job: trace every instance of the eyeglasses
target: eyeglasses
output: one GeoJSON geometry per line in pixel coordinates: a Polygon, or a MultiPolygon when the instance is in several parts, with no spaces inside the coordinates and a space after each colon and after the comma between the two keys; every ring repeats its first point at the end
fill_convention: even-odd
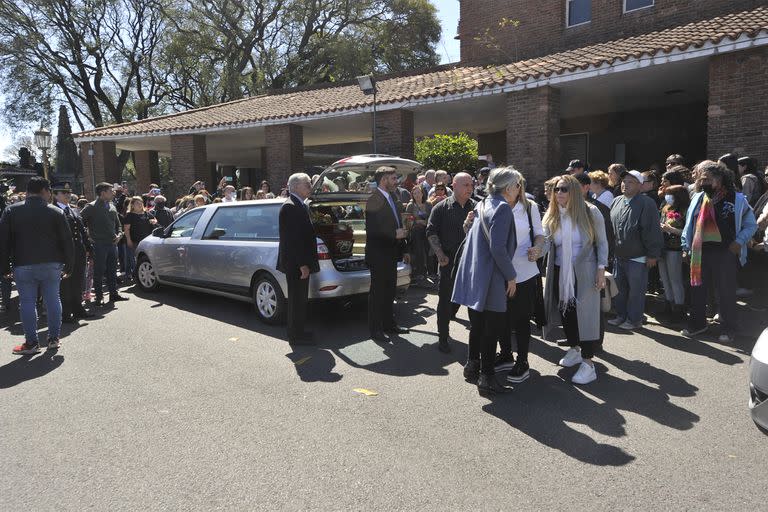
{"type": "Polygon", "coordinates": [[[554,187],[553,190],[554,193],[568,193],[569,191],[569,187],[554,187]]]}

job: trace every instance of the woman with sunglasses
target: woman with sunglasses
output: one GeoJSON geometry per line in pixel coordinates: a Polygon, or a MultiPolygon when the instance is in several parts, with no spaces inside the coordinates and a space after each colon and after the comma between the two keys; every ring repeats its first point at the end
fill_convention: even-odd
{"type": "Polygon", "coordinates": [[[543,219],[543,228],[546,241],[545,250],[549,252],[544,299],[548,322],[543,328],[543,338],[551,340],[559,317],[570,348],[559,362],[562,367],[580,366],[571,381],[577,384],[586,384],[596,380],[597,376],[592,358],[599,348],[602,336],[602,321],[600,292],[605,286],[605,268],[607,264],[608,248],[603,218],[598,209],[584,200],[580,184],[572,175],[562,175],[553,189],[550,205],[543,219]]]}

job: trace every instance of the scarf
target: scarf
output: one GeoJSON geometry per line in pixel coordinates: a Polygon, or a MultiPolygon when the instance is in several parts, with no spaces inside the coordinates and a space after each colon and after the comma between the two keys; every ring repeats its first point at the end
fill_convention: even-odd
{"type": "Polygon", "coordinates": [[[561,264],[559,280],[559,310],[564,313],[576,305],[575,288],[575,278],[573,264],[573,258],[572,235],[574,227],[572,221],[565,208],[559,207],[561,224],[560,229],[562,237],[562,245],[561,264]]]}
{"type": "Polygon", "coordinates": [[[716,220],[714,206],[707,195],[704,194],[701,207],[696,222],[692,245],[690,265],[691,282],[691,286],[702,286],[702,250],[704,242],[721,242],[722,240],[716,220]]]}

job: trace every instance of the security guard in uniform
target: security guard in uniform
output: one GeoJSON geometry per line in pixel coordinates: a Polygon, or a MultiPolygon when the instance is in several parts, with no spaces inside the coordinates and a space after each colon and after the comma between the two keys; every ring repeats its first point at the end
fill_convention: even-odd
{"type": "Polygon", "coordinates": [[[71,188],[69,183],[53,185],[52,190],[54,197],[54,205],[62,209],[73,236],[74,250],[74,262],[71,277],[62,281],[60,291],[62,306],[62,321],[70,323],[80,318],[87,318],[93,316],[84,309],[82,302],[86,264],[86,255],[91,253],[93,249],[83,221],[78,212],[70,207],[71,188]]]}

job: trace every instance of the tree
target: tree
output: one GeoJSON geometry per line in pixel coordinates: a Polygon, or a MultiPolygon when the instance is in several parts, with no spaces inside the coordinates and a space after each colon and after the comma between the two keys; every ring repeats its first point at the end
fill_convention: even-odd
{"type": "Polygon", "coordinates": [[[156,64],[157,55],[161,52],[168,23],[158,8],[164,0],[4,0],[0,5],[0,65],[5,71],[0,78],[7,100],[4,106],[6,117],[13,126],[51,119],[53,101],[62,100],[68,104],[81,130],[129,120],[147,118],[166,98],[156,64]]]}
{"type": "Polygon", "coordinates": [[[76,182],[80,169],[80,162],[78,156],[77,149],[73,137],[67,109],[63,104],[59,109],[59,114],[56,146],[55,173],[74,177],[76,182]]]}
{"type": "Polygon", "coordinates": [[[457,173],[466,169],[477,161],[478,151],[478,142],[463,132],[456,135],[445,135],[439,134],[417,141],[415,145],[415,159],[428,168],[445,170],[451,173],[457,173]]]}
{"type": "Polygon", "coordinates": [[[441,32],[435,8],[428,0],[271,0],[212,0],[203,3],[185,0],[168,8],[169,18],[174,22],[175,34],[168,48],[167,73],[170,94],[177,107],[191,107],[213,104],[286,87],[346,80],[367,72],[386,73],[433,66],[440,61],[435,51],[441,32]]]}

